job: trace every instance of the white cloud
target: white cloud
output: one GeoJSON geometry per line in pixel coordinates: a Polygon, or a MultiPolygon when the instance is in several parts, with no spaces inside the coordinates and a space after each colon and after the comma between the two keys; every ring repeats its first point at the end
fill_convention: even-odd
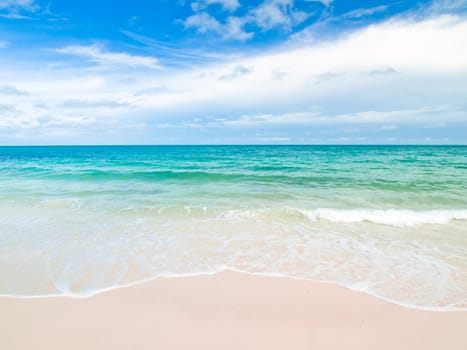
{"type": "Polygon", "coordinates": [[[307,2],[319,2],[326,6],[328,6],[335,0],[304,0],[307,2]]]}
{"type": "Polygon", "coordinates": [[[8,13],[4,14],[0,14],[0,18],[15,19],[32,19],[33,17],[23,15],[16,13],[8,13]]]}
{"type": "MultiPolygon", "coordinates": [[[[227,66],[212,66],[202,71],[203,79],[199,79],[199,73],[176,78],[178,86],[184,86],[187,91],[202,90],[202,93],[172,95],[164,102],[179,98],[184,101],[188,98],[192,101],[211,96],[219,98],[225,93],[224,100],[236,99],[251,105],[271,100],[276,103],[290,101],[321,104],[323,99],[330,99],[334,95],[343,94],[343,98],[355,104],[357,100],[373,100],[364,96],[350,96],[359,93],[381,97],[374,101],[386,103],[383,91],[400,103],[411,99],[415,102],[422,91],[424,95],[431,94],[440,104],[442,99],[454,99],[466,87],[462,85],[461,77],[467,73],[467,21],[458,16],[443,16],[419,22],[403,20],[393,20],[359,30],[336,40],[254,57],[233,62],[227,66]],[[225,81],[221,84],[214,78],[228,73],[232,65],[240,65],[253,68],[254,72],[241,80],[225,81]],[[322,77],[331,72],[334,77],[319,85],[314,85],[316,81],[322,81],[322,77]],[[278,71],[282,72],[283,80],[273,80],[270,75],[278,71]],[[448,81],[456,82],[458,91],[448,81]],[[361,72],[373,72],[373,74],[361,74],[361,72]],[[398,74],[382,74],[396,72],[398,74]],[[434,92],[439,93],[438,98],[434,92]]],[[[159,99],[153,99],[153,104],[159,99]]]]}
{"type": "Polygon", "coordinates": [[[223,75],[218,79],[223,80],[229,80],[233,79],[249,74],[253,72],[253,68],[240,65],[236,65],[229,73],[223,75]]]}
{"type": "MultiPolygon", "coordinates": [[[[243,115],[236,119],[225,121],[224,124],[236,126],[271,125],[285,125],[340,124],[371,124],[392,123],[407,124],[437,122],[440,115],[450,115],[450,121],[467,121],[464,112],[459,108],[455,106],[436,106],[428,108],[423,108],[411,110],[397,110],[379,111],[373,110],[354,113],[331,115],[322,115],[316,112],[302,112],[278,114],[265,114],[243,115]]],[[[385,125],[383,130],[393,130],[397,128],[393,124],[389,127],[385,125]]]]}
{"type": "Polygon", "coordinates": [[[240,7],[240,4],[238,0],[200,0],[192,2],[191,6],[194,11],[198,11],[206,8],[207,6],[216,4],[220,5],[226,10],[230,11],[234,11],[240,7]]]}
{"type": "Polygon", "coordinates": [[[222,30],[222,25],[218,20],[206,13],[199,13],[201,14],[196,14],[189,17],[185,20],[184,24],[186,28],[195,28],[200,33],[204,33],[213,32],[220,33],[222,30]]]}
{"type": "Polygon", "coordinates": [[[423,126],[467,122],[465,95],[467,88],[467,20],[459,16],[441,16],[420,21],[401,19],[388,21],[366,27],[335,40],[312,45],[296,42],[294,48],[287,46],[267,53],[189,69],[171,70],[148,70],[143,68],[156,65],[153,61],[134,62],[135,56],[104,52],[100,49],[78,46],[62,48],[60,52],[86,57],[102,64],[111,64],[112,70],[90,70],[86,67],[69,68],[19,69],[3,65],[0,69],[3,84],[29,93],[22,96],[12,94],[0,95],[1,115],[0,135],[24,134],[25,130],[30,130],[29,136],[42,135],[60,130],[90,133],[105,129],[123,130],[127,127],[132,130],[140,130],[145,125],[166,125],[166,132],[172,131],[169,127],[226,130],[257,130],[263,128],[306,130],[303,126],[335,126],[341,124],[371,124],[373,130],[389,125],[395,125],[391,132],[398,132],[402,125],[418,125],[423,126]],[[120,65],[136,67],[131,74],[120,65]]]}
{"type": "Polygon", "coordinates": [[[428,11],[437,14],[442,13],[446,11],[454,11],[458,10],[467,9],[467,0],[433,0],[428,8],[428,11]]]}
{"type": "Polygon", "coordinates": [[[375,69],[374,69],[363,72],[364,74],[373,75],[378,75],[395,74],[400,73],[395,69],[391,67],[383,67],[375,69]]]}
{"type": "Polygon", "coordinates": [[[0,86],[0,95],[9,95],[22,96],[27,95],[27,93],[13,86],[9,85],[2,85],[4,86],[0,86]]]}
{"type": "Polygon", "coordinates": [[[389,6],[385,5],[381,5],[376,7],[368,8],[362,8],[351,11],[344,14],[343,17],[346,18],[356,19],[367,16],[370,16],[376,13],[383,12],[387,10],[389,6]]]}
{"type": "Polygon", "coordinates": [[[294,0],[265,0],[261,5],[251,11],[252,20],[256,23],[256,25],[264,30],[268,30],[277,27],[282,27],[288,29],[304,21],[308,16],[305,12],[294,10],[294,0]]]}
{"type": "Polygon", "coordinates": [[[228,17],[225,23],[222,23],[207,13],[203,12],[203,13],[196,14],[189,17],[185,20],[184,24],[186,28],[195,28],[198,33],[207,33],[211,32],[220,35],[222,38],[227,39],[243,41],[250,39],[253,35],[253,33],[246,32],[243,28],[245,24],[245,20],[238,17],[228,17]]]}
{"type": "Polygon", "coordinates": [[[283,29],[287,31],[306,20],[310,14],[296,9],[294,0],[265,0],[259,5],[251,9],[243,17],[233,16],[229,16],[223,24],[217,19],[206,12],[199,12],[205,9],[207,3],[219,2],[205,0],[202,2],[198,2],[192,3],[192,8],[197,13],[185,19],[184,24],[186,28],[196,28],[198,33],[206,33],[210,32],[219,34],[223,38],[243,41],[251,39],[255,34],[252,32],[248,32],[244,29],[247,24],[252,25],[266,31],[276,28],[283,29]]]}
{"type": "Polygon", "coordinates": [[[3,13],[0,13],[0,18],[13,19],[13,20],[18,19],[32,19],[32,17],[23,14],[22,12],[34,13],[40,9],[35,0],[0,0],[0,11],[3,11],[3,13]]]}
{"type": "Polygon", "coordinates": [[[287,9],[293,1],[267,1],[252,11],[256,24],[260,27],[267,30],[280,25],[282,26],[291,27],[291,19],[287,13],[287,9]]]}
{"type": "Polygon", "coordinates": [[[24,8],[29,9],[34,8],[34,0],[0,0],[0,9],[9,8],[24,8]]]}
{"type": "Polygon", "coordinates": [[[379,130],[385,131],[396,130],[398,129],[398,126],[396,125],[391,124],[389,125],[384,125],[379,128],[379,130]]]}
{"type": "Polygon", "coordinates": [[[234,39],[242,41],[248,40],[252,38],[254,34],[252,32],[248,32],[244,30],[245,20],[241,18],[235,17],[228,17],[226,24],[224,28],[223,37],[226,39],[234,39]]]}
{"type": "Polygon", "coordinates": [[[103,65],[120,65],[133,67],[137,67],[158,68],[158,60],[152,57],[132,55],[125,53],[106,52],[97,46],[81,46],[68,46],[57,49],[57,52],[64,54],[86,57],[90,60],[103,65]]]}

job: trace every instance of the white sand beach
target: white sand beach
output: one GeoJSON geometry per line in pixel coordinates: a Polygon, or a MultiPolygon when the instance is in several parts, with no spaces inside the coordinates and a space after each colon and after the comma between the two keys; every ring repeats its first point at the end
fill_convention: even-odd
{"type": "Polygon", "coordinates": [[[389,303],[363,293],[355,292],[334,285],[294,280],[289,278],[256,276],[227,271],[214,275],[173,278],[161,278],[153,281],[109,291],[87,298],[54,297],[30,299],[0,298],[0,348],[5,350],[112,349],[256,349],[424,349],[467,349],[467,312],[440,312],[416,310],[389,303]]]}

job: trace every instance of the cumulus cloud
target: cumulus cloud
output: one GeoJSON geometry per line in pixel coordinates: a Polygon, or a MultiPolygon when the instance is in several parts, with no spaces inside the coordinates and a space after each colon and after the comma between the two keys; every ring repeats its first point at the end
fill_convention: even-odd
{"type": "MultiPolygon", "coordinates": [[[[52,68],[42,71],[17,70],[3,66],[0,70],[5,86],[19,87],[30,95],[20,97],[13,95],[1,95],[2,114],[0,132],[11,135],[26,128],[33,134],[45,135],[50,130],[72,130],[91,133],[107,124],[109,129],[120,130],[142,130],[146,128],[164,129],[165,134],[171,132],[171,127],[213,131],[216,137],[224,131],[241,130],[242,135],[251,130],[252,135],[265,128],[282,131],[291,130],[298,134],[317,126],[322,129],[326,126],[357,124],[362,127],[369,123],[373,131],[391,124],[391,133],[399,132],[409,125],[454,125],[458,131],[467,124],[465,97],[467,89],[467,20],[461,16],[443,15],[419,21],[399,18],[362,28],[334,40],[312,44],[294,43],[293,48],[286,46],[270,52],[179,70],[147,70],[145,64],[138,65],[131,75],[121,65],[127,66],[130,54],[122,54],[126,59],[110,60],[113,70],[90,70],[85,67],[70,69],[52,68]]],[[[81,56],[100,63],[100,54],[113,54],[100,50],[92,51],[67,47],[64,53],[81,56]]]]}
{"type": "Polygon", "coordinates": [[[68,46],[57,49],[57,52],[64,54],[84,57],[94,62],[104,65],[120,65],[134,67],[159,68],[157,59],[153,57],[133,55],[126,53],[120,53],[104,51],[99,47],[94,45],[90,46],[68,46]]]}
{"type": "Polygon", "coordinates": [[[170,111],[173,106],[187,105],[187,110],[203,111],[224,118],[222,110],[229,110],[229,116],[223,125],[248,125],[252,127],[259,125],[292,125],[309,121],[310,116],[314,116],[313,123],[387,123],[397,121],[421,123],[424,119],[434,123],[436,119],[454,122],[466,122],[463,92],[467,87],[467,47],[464,35],[467,29],[467,21],[458,16],[443,16],[422,21],[402,20],[393,20],[361,29],[334,41],[320,43],[243,59],[225,65],[205,67],[200,73],[174,76],[169,84],[178,87],[179,91],[144,97],[136,102],[142,106],[170,111]],[[249,73],[241,76],[241,79],[216,79],[216,77],[229,76],[232,67],[248,67],[249,73]],[[277,114],[277,109],[299,111],[277,114]],[[233,110],[240,115],[249,117],[238,117],[233,110]],[[245,114],[247,110],[253,113],[245,114]]]}
{"type": "Polygon", "coordinates": [[[199,33],[215,32],[220,33],[222,30],[222,26],[220,22],[216,19],[210,15],[206,13],[202,13],[200,14],[196,14],[189,17],[185,20],[184,24],[186,28],[196,28],[199,33]]]}
{"type": "Polygon", "coordinates": [[[265,31],[279,28],[283,30],[288,31],[297,25],[303,22],[309,17],[309,13],[296,9],[294,0],[265,0],[257,6],[251,9],[243,16],[228,16],[224,23],[211,15],[207,12],[199,12],[206,8],[207,0],[201,2],[192,3],[192,8],[197,13],[186,18],[183,22],[186,28],[195,28],[198,33],[216,33],[225,39],[230,39],[243,41],[251,39],[255,34],[245,30],[245,26],[250,25],[265,31]]]}
{"type": "Polygon", "coordinates": [[[244,26],[246,23],[245,19],[236,17],[228,17],[226,23],[224,27],[223,37],[226,39],[234,39],[242,41],[248,40],[253,37],[254,33],[245,31],[244,26]]]}
{"type": "Polygon", "coordinates": [[[294,9],[294,0],[266,0],[259,6],[251,11],[251,17],[256,25],[264,30],[268,30],[277,27],[281,27],[288,29],[302,22],[308,18],[308,14],[306,12],[300,11],[294,9]]]}
{"type": "Polygon", "coordinates": [[[184,24],[186,28],[195,28],[198,33],[215,33],[226,39],[230,39],[244,41],[250,39],[253,35],[253,33],[246,32],[243,28],[245,24],[245,20],[238,17],[228,17],[224,23],[222,23],[207,13],[203,12],[203,13],[196,14],[189,17],[185,20],[184,24]]]}

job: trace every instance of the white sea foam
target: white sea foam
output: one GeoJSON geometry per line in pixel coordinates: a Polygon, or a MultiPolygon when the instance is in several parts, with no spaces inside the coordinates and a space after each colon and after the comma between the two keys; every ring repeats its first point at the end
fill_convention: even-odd
{"type": "Polygon", "coordinates": [[[419,211],[399,209],[345,209],[320,208],[311,210],[295,209],[312,221],[322,220],[339,223],[349,223],[368,222],[390,226],[403,227],[407,227],[425,224],[447,224],[454,220],[467,220],[467,210],[435,210],[419,211]]]}
{"type": "Polygon", "coordinates": [[[265,207],[221,208],[198,205],[168,206],[158,214],[158,209],[131,212],[91,210],[84,205],[80,210],[42,206],[2,208],[0,238],[6,244],[0,245],[0,294],[20,297],[54,295],[84,297],[112,289],[159,277],[177,277],[210,273],[230,269],[256,274],[287,276],[293,278],[334,283],[404,305],[420,308],[445,310],[466,309],[465,294],[467,279],[465,267],[465,225],[461,222],[437,226],[425,226],[423,230],[404,228],[419,224],[444,224],[456,219],[467,220],[467,209],[430,211],[367,209],[321,209],[287,208],[283,205],[265,207]],[[359,225],[361,221],[383,224],[373,227],[359,225]],[[405,227],[393,230],[388,225],[405,227]],[[441,243],[431,237],[442,237],[441,243]],[[11,246],[22,247],[13,252],[11,246]],[[24,218],[35,220],[33,225],[24,218]]]}
{"type": "Polygon", "coordinates": [[[103,287],[80,292],[73,292],[68,289],[59,291],[59,293],[53,293],[40,295],[0,294],[1,298],[30,299],[42,299],[56,297],[62,298],[85,299],[103,293],[115,290],[143,284],[163,278],[180,278],[206,276],[212,276],[226,271],[230,271],[255,276],[261,276],[281,278],[287,278],[300,281],[308,281],[316,283],[332,284],[340,286],[350,290],[363,293],[385,301],[391,303],[405,307],[419,310],[445,312],[448,311],[463,311],[467,310],[465,306],[450,305],[440,306],[432,306],[418,305],[410,303],[402,302],[396,299],[385,297],[373,291],[369,288],[368,283],[343,283],[339,281],[333,281],[316,279],[302,278],[292,275],[281,273],[255,272],[250,272],[245,270],[227,266],[220,266],[214,269],[198,272],[178,273],[170,274],[166,273],[127,283],[119,284],[115,284],[107,287],[103,287]]]}

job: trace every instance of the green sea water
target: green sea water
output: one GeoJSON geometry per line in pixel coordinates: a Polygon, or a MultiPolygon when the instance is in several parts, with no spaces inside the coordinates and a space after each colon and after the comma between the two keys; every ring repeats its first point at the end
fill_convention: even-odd
{"type": "Polygon", "coordinates": [[[16,296],[70,295],[82,296],[156,277],[211,273],[229,268],[251,273],[270,274],[336,283],[406,305],[437,309],[467,309],[467,147],[459,146],[102,146],[71,147],[0,147],[0,295],[16,296]]]}

